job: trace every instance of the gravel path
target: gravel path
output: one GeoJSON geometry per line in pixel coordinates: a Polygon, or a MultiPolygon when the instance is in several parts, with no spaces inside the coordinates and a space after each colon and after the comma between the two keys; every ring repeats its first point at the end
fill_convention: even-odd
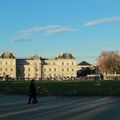
{"type": "Polygon", "coordinates": [[[0,95],[0,120],[120,120],[120,98],[118,97],[40,97],[38,98],[39,102],[38,104],[27,104],[28,97],[24,96],[6,95],[0,95]]]}

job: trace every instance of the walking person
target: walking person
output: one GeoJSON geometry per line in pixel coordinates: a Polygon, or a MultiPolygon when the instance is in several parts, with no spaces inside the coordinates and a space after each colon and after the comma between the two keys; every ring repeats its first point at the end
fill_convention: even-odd
{"type": "Polygon", "coordinates": [[[32,100],[32,105],[33,104],[35,104],[39,101],[37,101],[37,96],[35,84],[34,81],[36,80],[32,79],[34,80],[31,80],[31,83],[29,89],[29,97],[28,104],[30,104],[32,100]]]}

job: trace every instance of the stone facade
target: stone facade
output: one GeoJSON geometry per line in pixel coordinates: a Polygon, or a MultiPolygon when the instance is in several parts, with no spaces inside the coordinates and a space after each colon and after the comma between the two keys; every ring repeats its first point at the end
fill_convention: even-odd
{"type": "Polygon", "coordinates": [[[4,80],[6,76],[7,78],[9,76],[11,78],[16,78],[16,60],[12,53],[8,52],[5,52],[1,55],[0,60],[0,78],[1,76],[4,80]]]}
{"type": "Polygon", "coordinates": [[[59,55],[53,59],[47,59],[40,57],[42,56],[36,55],[34,56],[29,58],[21,59],[16,59],[13,55],[13,54],[9,52],[5,52],[1,55],[0,60],[0,77],[3,78],[7,77],[19,80],[24,80],[22,79],[29,80],[33,79],[37,80],[44,79],[50,79],[52,80],[57,79],[55,80],[73,79],[77,77],[77,71],[83,68],[84,68],[88,67],[93,68],[93,66],[89,64],[85,64],[87,63],[84,61],[80,64],[77,64],[76,60],[72,55],[71,53],[64,53],[60,55],[59,55]]]}
{"type": "Polygon", "coordinates": [[[76,75],[76,60],[74,59],[62,59],[58,58],[58,59],[49,60],[45,60],[45,64],[43,66],[43,74],[44,78],[49,78],[64,79],[76,77],[77,73],[76,75]]]}
{"type": "Polygon", "coordinates": [[[71,55],[73,54],[68,53],[64,53],[53,59],[45,59],[41,57],[38,55],[36,55],[30,58],[22,59],[17,59],[14,57],[12,53],[8,52],[4,52],[1,56],[0,61],[0,76],[2,77],[7,76],[16,79],[20,80],[25,79],[25,80],[34,79],[38,80],[41,79],[60,79],[75,78],[77,74],[76,70],[76,59],[71,55]]]}
{"type": "Polygon", "coordinates": [[[36,58],[32,59],[34,58],[30,58],[28,59],[17,59],[16,62],[17,67],[16,70],[16,75],[17,79],[29,79],[27,80],[32,79],[33,79],[33,78],[37,80],[39,80],[41,77],[41,59],[36,58]]]}

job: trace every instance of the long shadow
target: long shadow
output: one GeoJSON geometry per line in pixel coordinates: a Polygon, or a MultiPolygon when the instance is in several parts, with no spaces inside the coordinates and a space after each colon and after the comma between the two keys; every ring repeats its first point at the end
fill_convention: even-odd
{"type": "MultiPolygon", "coordinates": [[[[37,111],[41,109],[41,111],[40,112],[43,112],[43,110],[45,106],[43,106],[43,109],[42,106],[35,106],[35,107],[31,106],[31,108],[25,109],[25,110],[23,109],[22,110],[17,110],[15,112],[8,112],[8,113],[5,113],[1,115],[1,117],[11,116],[11,115],[16,115],[16,114],[23,114],[23,113],[27,113],[27,112],[34,112],[37,111]]],[[[75,103],[75,100],[74,99],[70,99],[71,100],[71,102],[70,101],[69,102],[67,102],[69,99],[61,99],[60,100],[58,99],[58,102],[59,104],[56,105],[55,108],[52,109],[55,109],[61,107],[63,108],[66,105],[67,106],[68,105],[69,107],[70,103],[73,104],[75,103]],[[67,102],[67,103],[66,102],[67,102]],[[61,104],[60,104],[61,103],[61,104]]],[[[48,105],[46,105],[46,112],[49,106],[50,106],[50,108],[53,107],[54,105],[50,103],[49,99],[48,100],[49,102],[48,105]],[[49,104],[50,104],[50,105],[49,104]],[[48,106],[48,107],[47,107],[48,106]]],[[[52,100],[52,103],[54,103],[54,100],[52,100]]],[[[80,102],[80,100],[76,100],[80,102]]],[[[57,103],[56,101],[55,103],[57,103]]],[[[88,100],[88,99],[87,99],[88,100]]],[[[48,111],[49,111],[49,110],[48,111]]]]}
{"type": "Polygon", "coordinates": [[[106,107],[117,102],[120,102],[120,98],[119,100],[111,100],[104,102],[94,105],[86,106],[86,109],[85,106],[83,106],[84,108],[83,109],[79,108],[71,109],[73,110],[59,115],[53,119],[51,120],[57,120],[55,119],[60,120],[72,119],[73,117],[73,120],[74,120],[76,116],[80,116],[79,117],[83,119],[81,120],[83,120],[84,117],[88,115],[86,114],[93,115],[94,115],[96,111],[101,112],[102,109],[104,112],[105,108],[106,107]]]}
{"type": "MultiPolygon", "coordinates": [[[[1,117],[5,117],[13,115],[23,114],[26,113],[31,112],[35,112],[41,109],[41,113],[43,109],[44,110],[45,107],[46,107],[47,110],[49,107],[55,106],[52,104],[49,105],[49,104],[45,106],[42,106],[37,106],[39,105],[32,106],[28,109],[24,109],[19,111],[19,110],[12,112],[5,113],[1,115],[0,116],[1,117]]],[[[58,106],[58,105],[57,104],[57,106],[58,106]]],[[[30,113],[30,114],[31,114],[32,113],[30,113]]]]}
{"type": "Polygon", "coordinates": [[[61,107],[58,106],[57,108],[53,108],[44,112],[41,116],[42,118],[42,116],[46,116],[56,113],[56,114],[61,112],[69,110],[68,111],[71,109],[77,109],[75,108],[79,106],[80,107],[86,106],[90,104],[97,103],[98,101],[102,101],[101,102],[105,100],[102,98],[100,100],[100,98],[96,100],[97,99],[90,101],[88,101],[92,98],[88,98],[90,99],[87,99],[87,104],[86,102],[83,98],[82,102],[81,100],[79,100],[73,103],[67,105],[59,106],[61,107]]]}
{"type": "Polygon", "coordinates": [[[90,117],[91,120],[97,120],[95,119],[100,120],[120,120],[120,101],[119,101],[115,103],[110,105],[109,108],[108,107],[105,111],[97,112],[96,115],[90,117]]]}
{"type": "MultiPolygon", "coordinates": [[[[49,117],[50,116],[53,114],[54,116],[54,114],[63,113],[64,115],[61,114],[59,117],[59,115],[56,117],[54,118],[56,119],[60,117],[61,119],[63,117],[60,116],[63,116],[64,119],[65,117],[65,113],[63,112],[68,110],[69,113],[70,109],[72,109],[72,116],[74,116],[74,113],[76,115],[78,111],[81,108],[78,108],[78,110],[76,110],[76,107],[81,107],[88,106],[90,104],[94,104],[100,102],[100,104],[101,105],[97,105],[97,108],[98,107],[105,104],[104,103],[104,102],[109,100],[111,98],[98,98],[94,97],[96,98],[92,98],[92,101],[91,98],[81,99],[77,99],[76,101],[74,97],[74,99],[63,99],[63,102],[61,98],[60,101],[58,98],[58,105],[56,101],[54,106],[54,98],[52,101],[53,104],[51,104],[51,103],[48,99],[49,103],[45,106],[44,105],[42,106],[36,106],[33,108],[28,109],[20,111],[14,112],[12,112],[6,115],[5,114],[1,117],[8,117],[16,115],[22,114],[23,118],[19,120],[27,119],[25,120],[33,118],[39,118],[39,117],[41,118],[47,116],[49,117]],[[103,102],[102,105],[101,103],[102,102],[103,102]],[[30,113],[32,112],[33,114],[30,113]],[[70,102],[67,102],[68,101],[70,102]],[[29,116],[26,116],[27,115],[29,116]]],[[[95,109],[96,107],[92,107],[95,109]]],[[[90,109],[92,109],[91,107],[90,109]]],[[[68,114],[67,112],[66,114],[68,114]]]]}
{"type": "Polygon", "coordinates": [[[93,98],[92,101],[89,101],[91,98],[90,98],[86,100],[90,102],[88,102],[86,103],[85,99],[79,100],[75,102],[73,102],[70,104],[64,104],[66,105],[63,104],[55,107],[55,106],[49,109],[47,109],[44,111],[39,111],[39,113],[33,114],[28,117],[22,117],[25,118],[21,120],[24,120],[26,118],[30,119],[37,118],[45,119],[50,118],[50,116],[54,115],[52,116],[56,117],[55,114],[58,115],[60,114],[58,113],[64,113],[62,112],[66,111],[64,112],[69,111],[72,109],[76,109],[76,107],[80,106],[78,107],[88,106],[86,105],[91,104],[96,102],[97,103],[98,101],[102,101],[101,102],[105,100],[108,100],[103,98],[100,99],[100,98],[96,100],[96,98],[93,102],[93,98]]]}
{"type": "MultiPolygon", "coordinates": [[[[11,102],[4,103],[0,105],[0,112],[1,114],[13,111],[16,111],[17,109],[17,111],[25,109],[30,109],[35,107],[37,106],[29,105],[27,104],[28,100],[27,102],[28,97],[25,102],[25,100],[23,101],[13,102],[14,100],[11,102]]],[[[46,97],[45,99],[45,97],[41,99],[40,102],[40,103],[45,102],[46,103],[51,100],[55,98],[50,97],[52,98],[48,97],[50,98],[46,97]]]]}

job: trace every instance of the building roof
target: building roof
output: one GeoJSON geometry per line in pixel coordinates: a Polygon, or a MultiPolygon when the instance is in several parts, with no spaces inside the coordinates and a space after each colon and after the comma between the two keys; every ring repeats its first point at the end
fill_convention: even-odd
{"type": "Polygon", "coordinates": [[[55,58],[56,59],[75,59],[71,53],[64,53],[55,58]]]}
{"type": "Polygon", "coordinates": [[[37,54],[33,56],[28,59],[39,59],[43,58],[39,55],[37,54]]]}
{"type": "Polygon", "coordinates": [[[85,61],[83,61],[77,65],[89,66],[91,65],[91,64],[85,61]]]}
{"type": "Polygon", "coordinates": [[[4,51],[0,57],[3,58],[15,58],[15,55],[14,57],[13,53],[6,51],[5,53],[4,51]]]}

